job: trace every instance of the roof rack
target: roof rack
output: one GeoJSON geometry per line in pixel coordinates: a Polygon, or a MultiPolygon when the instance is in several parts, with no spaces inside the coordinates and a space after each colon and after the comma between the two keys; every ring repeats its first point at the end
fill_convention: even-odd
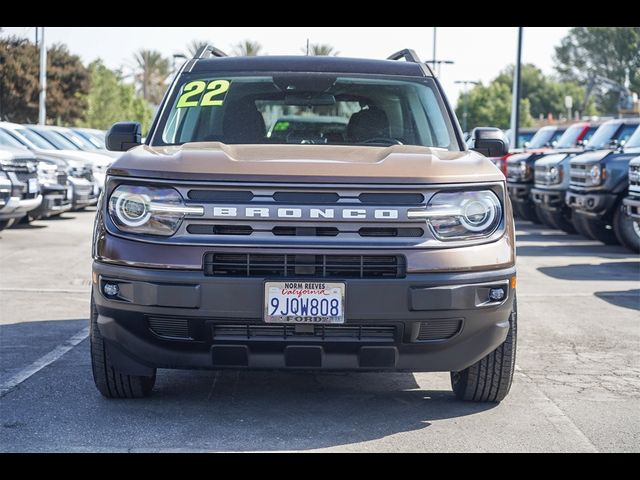
{"type": "Polygon", "coordinates": [[[403,59],[408,62],[417,63],[421,63],[421,62],[415,51],[412,49],[403,49],[387,57],[388,60],[398,60],[403,59]]]}
{"type": "Polygon", "coordinates": [[[215,57],[227,57],[228,55],[224,52],[217,48],[209,45],[203,47],[196,53],[195,58],[200,59],[205,58],[207,55],[215,57]]]}

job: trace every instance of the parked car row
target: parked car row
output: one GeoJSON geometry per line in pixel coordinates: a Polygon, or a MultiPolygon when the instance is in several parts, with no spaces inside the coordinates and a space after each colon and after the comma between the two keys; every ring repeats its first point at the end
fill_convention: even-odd
{"type": "Polygon", "coordinates": [[[106,170],[116,157],[104,148],[104,134],[99,130],[32,125],[22,125],[0,121],[0,230],[17,223],[51,217],[70,210],[79,210],[97,203],[99,193],[103,189],[106,170]]]}
{"type": "Polygon", "coordinates": [[[633,251],[640,252],[640,225],[638,221],[638,161],[632,159],[640,157],[640,118],[635,118],[609,120],[598,127],[585,123],[575,124],[566,129],[553,148],[534,148],[508,156],[505,161],[506,167],[507,187],[516,217],[539,223],[571,233],[577,232],[586,237],[608,244],[620,244],[633,251]]]}

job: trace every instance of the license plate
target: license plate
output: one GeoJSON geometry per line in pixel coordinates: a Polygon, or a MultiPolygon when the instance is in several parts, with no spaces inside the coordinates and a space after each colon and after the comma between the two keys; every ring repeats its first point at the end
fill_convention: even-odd
{"type": "Polygon", "coordinates": [[[344,312],[345,284],[335,282],[293,281],[291,282],[265,282],[265,295],[264,322],[269,323],[333,324],[339,324],[344,323],[344,312]]]}
{"type": "Polygon", "coordinates": [[[28,193],[36,193],[38,190],[38,179],[34,178],[30,178],[32,179],[28,179],[28,193]]]}

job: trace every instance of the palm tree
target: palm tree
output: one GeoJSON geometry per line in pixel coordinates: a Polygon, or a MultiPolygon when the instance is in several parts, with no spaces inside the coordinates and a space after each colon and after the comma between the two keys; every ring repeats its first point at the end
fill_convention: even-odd
{"type": "Polygon", "coordinates": [[[233,54],[237,56],[258,56],[263,48],[258,41],[245,40],[235,45],[232,50],[233,54]]]}
{"type": "MultiPolygon", "coordinates": [[[[325,44],[309,44],[309,50],[308,54],[314,56],[336,56],[340,53],[334,49],[331,45],[325,44]]],[[[303,46],[302,51],[307,54],[307,48],[303,46]]]]}
{"type": "Polygon", "coordinates": [[[211,43],[203,40],[193,40],[188,44],[187,48],[188,54],[187,56],[190,58],[196,57],[196,56],[201,49],[206,46],[210,44],[211,43]]]}
{"type": "Polygon", "coordinates": [[[170,61],[162,56],[161,52],[154,50],[141,49],[133,56],[136,63],[134,77],[136,81],[144,99],[155,105],[159,104],[166,87],[166,83],[171,71],[170,61]]]}

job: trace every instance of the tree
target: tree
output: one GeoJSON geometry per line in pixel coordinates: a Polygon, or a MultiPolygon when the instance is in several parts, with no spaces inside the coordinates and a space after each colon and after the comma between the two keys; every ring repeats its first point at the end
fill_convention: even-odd
{"type": "Polygon", "coordinates": [[[260,43],[256,41],[245,40],[235,45],[232,50],[233,54],[237,56],[258,56],[263,48],[260,43]]]}
{"type": "MultiPolygon", "coordinates": [[[[470,131],[473,127],[486,126],[496,127],[504,129],[509,128],[512,98],[510,86],[506,86],[504,83],[493,81],[486,86],[480,83],[468,91],[467,104],[467,124],[470,131]]],[[[522,98],[520,105],[520,126],[524,127],[533,125],[533,119],[530,114],[530,105],[528,99],[522,98]]],[[[462,119],[463,109],[463,103],[464,99],[461,94],[456,110],[457,117],[462,119]]]]}
{"type": "Polygon", "coordinates": [[[137,121],[141,123],[143,132],[147,131],[150,126],[153,112],[149,104],[142,98],[136,94],[134,85],[124,83],[120,74],[109,69],[99,59],[89,64],[90,76],[90,89],[86,99],[88,105],[85,119],[79,122],[79,126],[102,129],[107,129],[115,122],[124,120],[137,121]]]}
{"type": "MultiPolygon", "coordinates": [[[[325,44],[309,44],[309,55],[316,56],[336,56],[340,53],[334,49],[331,45],[325,44]]],[[[301,49],[304,53],[308,52],[306,46],[301,49]]]]}
{"type": "MultiPolygon", "coordinates": [[[[597,74],[619,83],[623,85],[628,71],[629,87],[632,92],[640,93],[640,27],[573,27],[555,49],[554,61],[556,70],[562,79],[573,81],[586,85],[589,79],[597,74]]],[[[618,93],[610,92],[603,94],[594,91],[598,109],[604,113],[617,113],[618,93]]]]}
{"type": "Polygon", "coordinates": [[[157,105],[161,102],[166,86],[166,82],[171,72],[171,68],[170,61],[162,56],[161,52],[154,50],[141,49],[133,56],[136,63],[134,77],[143,98],[152,104],[157,105]]]}
{"type": "Polygon", "coordinates": [[[202,40],[193,40],[188,44],[187,49],[188,54],[187,56],[191,58],[196,57],[200,50],[210,44],[210,42],[202,40]]]}
{"type": "MultiPolygon", "coordinates": [[[[0,39],[0,108],[0,119],[21,123],[34,123],[38,120],[39,75],[39,53],[34,44],[25,39],[14,37],[0,39]]],[[[89,72],[82,64],[78,56],[70,54],[64,45],[54,44],[47,50],[47,94],[46,99],[47,123],[64,124],[73,124],[83,118],[86,108],[86,96],[89,85],[89,72]]]]}
{"type": "MultiPolygon", "coordinates": [[[[539,68],[532,64],[523,64],[521,70],[521,97],[529,100],[531,116],[535,118],[546,118],[548,114],[552,114],[555,119],[563,115],[566,117],[567,111],[564,102],[565,96],[571,96],[576,110],[581,105],[584,97],[585,89],[574,82],[559,82],[552,78],[546,76],[539,68]]],[[[501,83],[512,89],[514,66],[510,65],[501,71],[494,81],[501,83]]],[[[580,114],[595,114],[593,102],[589,102],[587,110],[580,114]]]]}

